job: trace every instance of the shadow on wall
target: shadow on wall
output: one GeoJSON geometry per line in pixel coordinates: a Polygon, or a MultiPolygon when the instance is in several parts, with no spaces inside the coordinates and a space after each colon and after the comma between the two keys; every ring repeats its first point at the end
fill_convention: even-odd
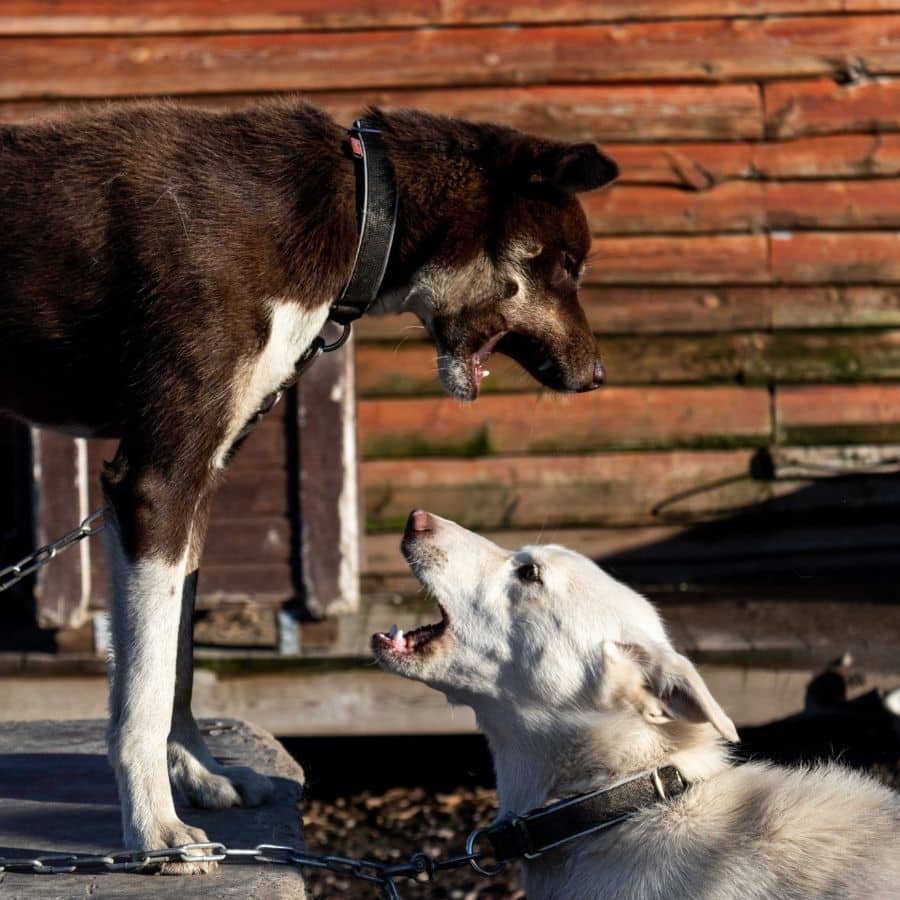
{"type": "MultiPolygon", "coordinates": [[[[759,451],[750,476],[773,481],[774,498],[729,516],[690,527],[670,538],[606,556],[596,560],[617,577],[650,590],[739,584],[750,589],[776,581],[778,597],[815,596],[821,599],[857,599],[869,602],[900,602],[900,473],[834,475],[805,481],[779,476],[767,451],[759,451]]],[[[687,495],[678,495],[658,503],[656,511],[664,522],[670,509],[687,495]]],[[[718,483],[692,490],[691,496],[705,489],[717,489],[718,483]]],[[[765,593],[770,597],[777,593],[770,586],[765,593]]]]}

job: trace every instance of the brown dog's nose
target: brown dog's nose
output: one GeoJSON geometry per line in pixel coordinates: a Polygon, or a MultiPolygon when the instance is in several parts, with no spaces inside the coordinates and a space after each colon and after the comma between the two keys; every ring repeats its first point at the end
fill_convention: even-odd
{"type": "Polygon", "coordinates": [[[579,389],[579,392],[585,392],[597,389],[602,386],[605,380],[605,370],[600,360],[596,360],[594,366],[592,380],[579,389]]]}
{"type": "Polygon", "coordinates": [[[410,532],[421,533],[433,531],[433,521],[431,515],[427,512],[421,509],[415,509],[410,513],[407,524],[407,530],[410,532]]]}

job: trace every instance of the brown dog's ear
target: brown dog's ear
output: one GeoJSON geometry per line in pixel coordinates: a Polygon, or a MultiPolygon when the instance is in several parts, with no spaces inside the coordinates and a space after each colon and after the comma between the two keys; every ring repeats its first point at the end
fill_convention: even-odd
{"type": "Polygon", "coordinates": [[[565,193],[578,193],[593,190],[611,182],[619,175],[619,169],[615,161],[605,155],[592,143],[585,142],[569,145],[560,145],[543,153],[538,157],[535,174],[539,180],[552,185],[565,193]]]}
{"type": "Polygon", "coordinates": [[[668,646],[658,644],[650,645],[623,644],[609,641],[603,643],[603,672],[604,690],[607,696],[624,695],[637,707],[646,722],[660,726],[678,719],[697,723],[708,722],[728,741],[736,743],[739,738],[734,724],[711,694],[697,670],[689,660],[668,646]]]}

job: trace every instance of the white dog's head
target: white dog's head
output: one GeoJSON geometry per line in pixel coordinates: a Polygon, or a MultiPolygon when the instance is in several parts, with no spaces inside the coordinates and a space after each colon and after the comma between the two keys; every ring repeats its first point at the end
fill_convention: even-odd
{"type": "Polygon", "coordinates": [[[423,682],[443,692],[451,702],[472,706],[483,723],[511,710],[558,716],[614,712],[619,720],[672,736],[684,730],[684,723],[709,723],[728,741],[738,740],[734,725],[709,692],[693,665],[671,647],[657,612],[646,599],[606,574],[586,557],[558,546],[528,546],[512,553],[446,519],[416,509],[409,517],[401,548],[415,575],[439,604],[442,620],[407,633],[393,631],[373,635],[373,648],[380,667],[423,682]]]}

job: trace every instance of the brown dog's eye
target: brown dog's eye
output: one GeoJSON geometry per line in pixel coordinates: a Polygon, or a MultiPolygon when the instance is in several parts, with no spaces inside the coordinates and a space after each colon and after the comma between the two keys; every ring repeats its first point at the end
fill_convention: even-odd
{"type": "Polygon", "coordinates": [[[516,570],[516,575],[521,581],[531,583],[541,583],[540,573],[537,567],[533,564],[520,565],[516,570]]]}

